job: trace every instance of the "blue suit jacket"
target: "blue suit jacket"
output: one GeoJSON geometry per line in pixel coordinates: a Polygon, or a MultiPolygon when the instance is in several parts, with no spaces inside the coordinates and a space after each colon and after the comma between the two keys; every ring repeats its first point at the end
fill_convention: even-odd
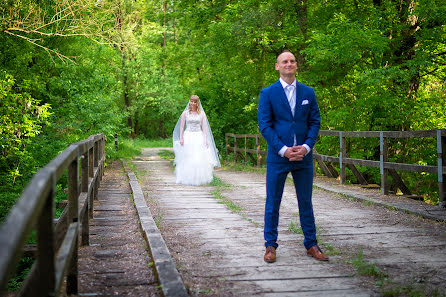
{"type": "MultiPolygon", "coordinates": [[[[258,120],[260,132],[266,140],[268,144],[267,162],[286,163],[291,162],[285,157],[281,157],[278,153],[284,145],[289,147],[293,146],[295,134],[298,145],[307,144],[311,149],[315,145],[320,127],[320,113],[315,94],[314,89],[301,83],[297,82],[296,87],[296,102],[294,118],[286,96],[280,81],[277,82],[261,91],[258,112],[258,120]]],[[[292,162],[293,163],[307,164],[312,162],[312,150],[302,161],[292,162]]]]}

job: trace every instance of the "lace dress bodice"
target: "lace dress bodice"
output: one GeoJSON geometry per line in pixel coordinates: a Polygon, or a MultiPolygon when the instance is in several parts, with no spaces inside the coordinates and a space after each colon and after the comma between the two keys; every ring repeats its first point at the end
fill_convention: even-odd
{"type": "Polygon", "coordinates": [[[202,116],[201,114],[191,113],[187,112],[189,113],[186,113],[186,131],[197,132],[202,130],[201,124],[202,120],[202,116]]]}

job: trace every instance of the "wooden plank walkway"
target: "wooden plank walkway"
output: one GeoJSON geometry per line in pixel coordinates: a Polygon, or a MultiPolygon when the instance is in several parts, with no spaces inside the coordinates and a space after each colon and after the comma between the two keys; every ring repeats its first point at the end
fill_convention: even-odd
{"type": "Polygon", "coordinates": [[[315,188],[313,200],[320,243],[323,248],[331,254],[329,263],[320,263],[306,256],[302,243],[303,236],[289,231],[290,223],[298,224],[298,210],[292,183],[287,183],[281,208],[278,259],[274,264],[263,263],[263,211],[265,200],[265,176],[260,173],[219,170],[214,173],[228,185],[215,192],[216,187],[206,186],[199,187],[176,185],[171,162],[157,157],[157,149],[147,149],[142,157],[134,161],[139,173],[138,178],[156,219],[162,227],[161,231],[191,296],[381,296],[385,295],[400,296],[410,295],[418,292],[420,296],[444,295],[446,268],[446,224],[425,219],[399,211],[356,201],[339,194],[315,188]],[[380,273],[374,276],[359,275],[354,268],[369,268],[380,273]],[[215,195],[240,208],[231,210],[214,197],[215,195]]]}
{"type": "MultiPolygon", "coordinates": [[[[292,224],[298,225],[298,209],[292,184],[287,183],[281,208],[278,257],[276,264],[268,264],[263,261],[263,211],[265,200],[265,175],[260,173],[219,170],[215,173],[227,186],[185,186],[176,184],[171,161],[161,159],[158,155],[159,149],[146,149],[143,156],[133,161],[140,185],[156,225],[160,227],[161,233],[190,296],[409,296],[444,296],[446,277],[446,224],[369,203],[375,197],[369,192],[364,195],[364,189],[349,187],[346,195],[334,184],[327,184],[326,180],[317,179],[315,184],[330,187],[337,192],[315,188],[313,200],[320,244],[330,255],[329,263],[322,263],[306,256],[302,241],[302,235],[289,230],[292,224]],[[369,268],[380,273],[374,276],[357,274],[357,267],[369,268]],[[354,195],[368,197],[363,202],[351,199],[354,195]]],[[[161,296],[161,290],[152,268],[150,255],[139,226],[127,179],[120,163],[113,163],[106,170],[95,206],[94,218],[91,222],[90,246],[81,248],[79,258],[79,296],[161,296]]]]}
{"type": "Polygon", "coordinates": [[[269,265],[263,261],[264,246],[263,241],[262,214],[264,191],[264,179],[246,180],[243,173],[236,172],[231,180],[224,170],[215,174],[232,185],[227,191],[232,191],[240,198],[251,203],[244,216],[239,213],[235,213],[215,199],[212,193],[214,187],[204,186],[196,187],[175,184],[171,165],[169,161],[161,160],[151,150],[147,150],[144,158],[133,162],[138,168],[142,190],[148,193],[149,201],[157,205],[158,215],[162,222],[162,234],[176,262],[184,282],[192,296],[274,296],[369,296],[373,293],[367,288],[363,287],[360,280],[351,276],[351,271],[339,271],[336,262],[322,263],[306,256],[302,244],[298,242],[298,236],[286,231],[287,227],[281,221],[281,246],[278,251],[278,262],[269,265]],[[246,190],[251,187],[246,195],[239,190],[246,190]],[[255,197],[256,189],[263,193],[255,197]]]}
{"type": "Polygon", "coordinates": [[[340,185],[338,179],[330,178],[323,176],[318,176],[314,184],[319,188],[346,196],[352,197],[365,202],[366,203],[371,203],[386,207],[391,207],[408,213],[438,221],[446,222],[446,210],[436,206],[425,203],[425,202],[401,195],[390,194],[382,196],[380,187],[376,189],[364,187],[356,185],[340,185]]]}
{"type": "Polygon", "coordinates": [[[90,245],[79,249],[79,296],[160,296],[159,284],[151,266],[151,259],[140,229],[131,197],[132,197],[127,177],[120,162],[114,162],[107,167],[98,192],[98,199],[94,204],[94,217],[90,221],[90,245]]]}

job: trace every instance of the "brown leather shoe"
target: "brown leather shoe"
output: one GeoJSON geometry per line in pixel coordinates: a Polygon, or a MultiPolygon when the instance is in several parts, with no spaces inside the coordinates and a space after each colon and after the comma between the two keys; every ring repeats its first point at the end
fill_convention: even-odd
{"type": "Polygon", "coordinates": [[[325,255],[318,246],[319,245],[314,245],[314,246],[308,249],[307,251],[307,255],[313,257],[317,260],[322,261],[327,261],[329,260],[328,256],[325,255]]]}
{"type": "Polygon", "coordinates": [[[274,247],[272,246],[268,246],[266,249],[264,257],[264,261],[268,263],[272,263],[276,261],[276,251],[274,247]]]}

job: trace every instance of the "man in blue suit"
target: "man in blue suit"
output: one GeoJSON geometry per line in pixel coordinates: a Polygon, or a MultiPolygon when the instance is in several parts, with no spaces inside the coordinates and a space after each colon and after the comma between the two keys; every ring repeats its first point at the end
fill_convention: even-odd
{"type": "Polygon", "coordinates": [[[265,262],[271,263],[276,261],[276,255],[278,231],[279,212],[286,176],[291,172],[295,187],[298,202],[301,227],[304,235],[304,245],[307,250],[307,255],[311,256],[318,260],[327,261],[328,257],[323,253],[317,244],[315,223],[312,202],[313,169],[312,154],[312,149],[316,141],[320,127],[320,115],[314,89],[296,81],[295,77],[297,69],[296,59],[291,52],[285,51],[278,56],[275,68],[280,74],[280,80],[261,91],[258,112],[258,120],[260,132],[266,140],[268,144],[266,185],[267,197],[265,206],[264,235],[266,251],[264,257],[265,262]]]}

